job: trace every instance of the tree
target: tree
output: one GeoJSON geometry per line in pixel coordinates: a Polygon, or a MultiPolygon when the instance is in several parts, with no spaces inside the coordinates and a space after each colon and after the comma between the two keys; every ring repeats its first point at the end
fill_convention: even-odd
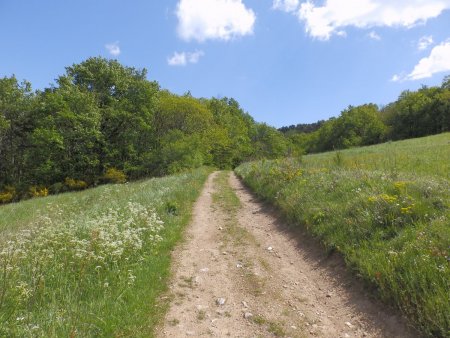
{"type": "Polygon", "coordinates": [[[155,148],[155,128],[153,124],[155,111],[158,103],[159,91],[159,85],[146,79],[147,71],[124,66],[115,60],[109,60],[97,57],[66,68],[66,74],[58,79],[59,85],[72,84],[84,92],[92,93],[96,99],[101,115],[100,129],[103,136],[103,144],[100,159],[105,169],[109,167],[123,168],[131,178],[143,176],[150,174],[147,162],[141,160],[145,158],[151,158],[155,148]]]}
{"type": "Polygon", "coordinates": [[[290,144],[288,140],[283,136],[283,134],[276,129],[271,127],[264,123],[260,123],[255,125],[252,138],[253,144],[253,158],[278,158],[291,155],[289,154],[290,144]]]}
{"type": "Polygon", "coordinates": [[[209,132],[208,138],[211,140],[211,151],[214,163],[220,168],[233,168],[247,158],[252,154],[252,145],[250,137],[250,131],[254,124],[254,120],[241,109],[237,101],[233,99],[224,98],[220,99],[212,98],[207,104],[214,117],[215,126],[209,132]]]}
{"type": "Polygon", "coordinates": [[[35,129],[31,134],[33,153],[28,156],[29,166],[34,166],[33,172],[34,174],[33,181],[47,185],[63,181],[67,177],[80,179],[93,183],[102,173],[100,157],[102,138],[100,130],[101,116],[94,97],[92,93],[81,91],[78,87],[67,83],[57,88],[49,89],[39,95],[38,99],[39,103],[38,108],[35,114],[38,118],[35,129]]]}
{"type": "Polygon", "coordinates": [[[20,84],[14,76],[12,77],[0,79],[0,186],[8,184],[20,185],[23,184],[24,174],[28,171],[24,162],[24,154],[30,146],[28,134],[33,128],[35,122],[31,113],[33,108],[34,100],[34,95],[31,90],[31,84],[25,81],[20,84]]]}
{"type": "Polygon", "coordinates": [[[378,111],[378,107],[374,104],[366,104],[361,106],[355,107],[350,106],[348,109],[344,110],[336,121],[333,132],[333,142],[336,148],[347,148],[351,147],[375,144],[381,142],[385,136],[386,128],[381,119],[378,111]]]}

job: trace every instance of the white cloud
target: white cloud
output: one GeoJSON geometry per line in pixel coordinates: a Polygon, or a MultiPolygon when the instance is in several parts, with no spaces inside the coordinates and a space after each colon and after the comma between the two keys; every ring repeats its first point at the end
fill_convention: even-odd
{"type": "Polygon", "coordinates": [[[178,18],[178,33],[181,38],[186,41],[195,40],[202,42],[209,39],[228,40],[237,37],[252,34],[256,17],[254,12],[246,7],[242,0],[180,0],[177,6],[176,14],[178,18]]]}
{"type": "Polygon", "coordinates": [[[121,51],[119,46],[119,42],[117,40],[116,42],[108,44],[105,45],[105,47],[111,55],[116,56],[120,55],[121,51]]]}
{"type": "Polygon", "coordinates": [[[446,71],[450,71],[450,40],[445,42],[444,42],[439,45],[434,47],[428,57],[422,58],[412,71],[407,77],[408,80],[416,80],[431,77],[433,74],[446,71]]]}
{"type": "MultiPolygon", "coordinates": [[[[332,36],[337,34],[347,27],[354,27],[366,29],[376,27],[404,27],[409,28],[425,22],[429,19],[437,17],[445,10],[450,8],[450,0],[336,0],[325,0],[322,5],[318,5],[312,0],[308,0],[301,3],[299,9],[291,11],[305,24],[306,32],[311,36],[323,40],[327,40],[332,36]]],[[[283,10],[294,7],[286,5],[288,2],[293,4],[293,1],[285,0],[274,0],[274,7],[283,10]]]]}
{"type": "Polygon", "coordinates": [[[374,40],[378,40],[377,41],[381,40],[380,34],[379,36],[375,31],[371,31],[368,35],[368,37],[374,40]]]}
{"type": "Polygon", "coordinates": [[[274,0],[273,3],[273,9],[276,9],[284,11],[290,13],[290,12],[294,12],[298,9],[300,2],[299,0],[274,0]]]}
{"type": "Polygon", "coordinates": [[[200,57],[204,56],[204,52],[202,51],[196,51],[191,53],[189,52],[185,52],[177,53],[179,52],[174,52],[173,56],[168,58],[167,61],[170,66],[185,66],[190,63],[195,64],[199,62],[200,57]]]}
{"type": "Polygon", "coordinates": [[[433,37],[431,36],[423,36],[423,37],[419,39],[417,46],[418,50],[426,50],[429,46],[433,44],[433,37]]]}
{"type": "Polygon", "coordinates": [[[391,81],[417,80],[431,77],[432,76],[437,73],[448,71],[450,71],[450,40],[448,40],[439,45],[434,47],[428,57],[422,58],[419,62],[414,68],[412,72],[405,76],[399,75],[394,75],[391,81]]]}
{"type": "Polygon", "coordinates": [[[394,82],[398,82],[401,81],[402,77],[401,76],[396,74],[395,76],[394,74],[390,81],[394,82]]]}

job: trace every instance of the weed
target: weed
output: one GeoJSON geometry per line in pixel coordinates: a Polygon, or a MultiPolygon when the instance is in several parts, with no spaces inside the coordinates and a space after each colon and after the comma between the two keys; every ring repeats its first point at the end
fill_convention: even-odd
{"type": "Polygon", "coordinates": [[[273,334],[277,337],[284,337],[286,334],[282,326],[279,324],[272,322],[270,322],[269,325],[268,331],[273,334]]]}
{"type": "Polygon", "coordinates": [[[197,314],[197,319],[200,321],[204,320],[206,317],[206,312],[203,310],[199,310],[199,312],[197,314]]]}
{"type": "Polygon", "coordinates": [[[174,319],[168,321],[169,325],[174,326],[178,325],[180,322],[178,319],[174,318],[174,319]]]}
{"type": "Polygon", "coordinates": [[[259,315],[255,315],[257,316],[252,317],[253,322],[259,325],[263,325],[267,322],[265,318],[259,315]]]}

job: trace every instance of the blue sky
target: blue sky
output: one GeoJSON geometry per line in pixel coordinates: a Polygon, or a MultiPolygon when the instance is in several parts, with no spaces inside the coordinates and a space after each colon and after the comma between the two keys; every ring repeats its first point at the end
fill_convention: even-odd
{"type": "Polygon", "coordinates": [[[42,89],[52,84],[57,76],[64,73],[64,67],[82,61],[91,56],[100,56],[117,59],[123,64],[149,70],[149,79],[158,81],[162,87],[180,94],[189,91],[196,97],[233,97],[257,120],[278,127],[291,124],[312,122],[338,115],[346,106],[372,102],[381,105],[395,100],[403,89],[415,90],[422,85],[440,85],[444,76],[450,74],[450,0],[398,0],[394,2],[389,0],[170,0],[166,1],[144,0],[68,0],[0,0],[0,77],[15,74],[18,79],[31,81],[34,89],[42,89]]]}

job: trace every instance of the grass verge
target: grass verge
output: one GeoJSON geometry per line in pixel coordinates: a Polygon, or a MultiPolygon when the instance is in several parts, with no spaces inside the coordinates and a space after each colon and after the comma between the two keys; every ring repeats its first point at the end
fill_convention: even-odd
{"type": "Polygon", "coordinates": [[[170,264],[170,252],[181,236],[184,228],[191,218],[192,207],[210,171],[207,167],[183,174],[120,185],[108,185],[77,193],[70,193],[27,201],[0,207],[0,336],[67,337],[148,337],[153,335],[154,326],[165,312],[165,306],[157,302],[158,296],[166,289],[170,264]]]}
{"type": "Polygon", "coordinates": [[[305,157],[302,161],[289,159],[276,161],[265,161],[243,164],[235,171],[260,196],[278,206],[283,214],[296,225],[302,226],[319,239],[331,250],[338,250],[344,257],[348,265],[361,277],[376,288],[379,294],[386,302],[393,303],[410,319],[411,323],[428,336],[450,337],[450,183],[445,172],[440,170],[448,165],[450,150],[448,144],[450,134],[444,134],[448,141],[442,143],[442,135],[422,139],[405,141],[392,144],[305,157]],[[431,165],[421,164],[420,175],[412,172],[415,164],[425,162],[431,155],[435,140],[439,155],[436,172],[431,165]],[[397,163],[395,167],[389,168],[374,160],[396,155],[400,154],[393,162],[397,163]],[[404,150],[392,152],[392,148],[404,150]],[[421,153],[416,149],[426,149],[421,153]]]}

